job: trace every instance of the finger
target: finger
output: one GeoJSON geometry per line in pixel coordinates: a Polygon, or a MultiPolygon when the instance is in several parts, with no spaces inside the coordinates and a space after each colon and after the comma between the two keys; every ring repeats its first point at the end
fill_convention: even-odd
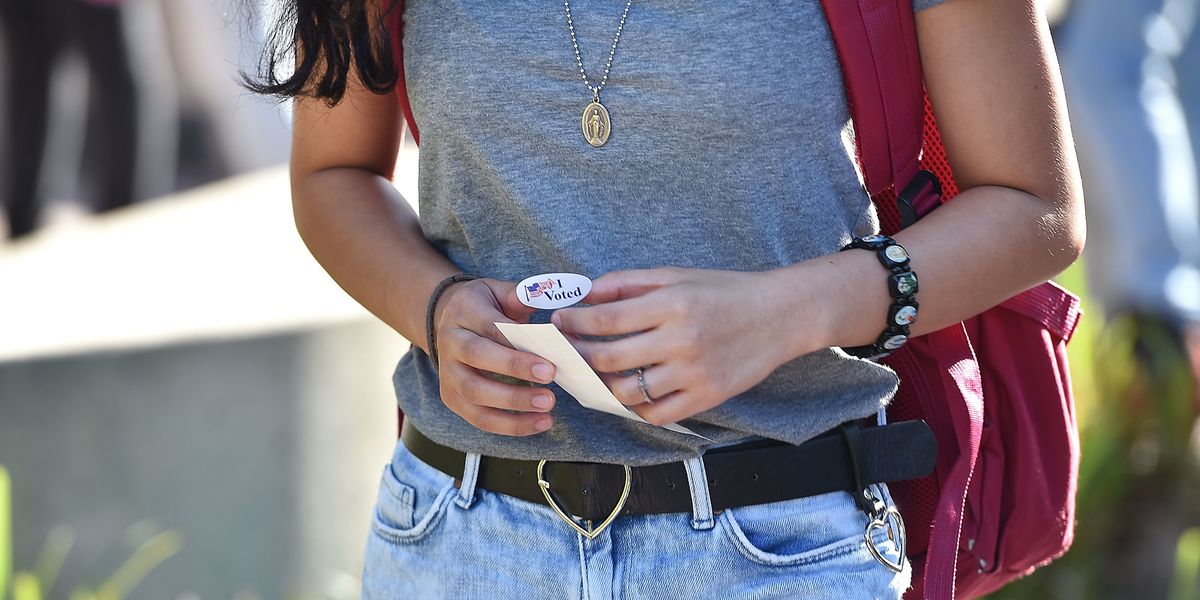
{"type": "Polygon", "coordinates": [[[672,267],[664,268],[617,271],[606,274],[594,280],[589,294],[582,301],[589,304],[601,304],[641,296],[665,285],[677,283],[682,279],[683,269],[672,267]]]}
{"type": "Polygon", "coordinates": [[[460,401],[452,405],[448,401],[447,406],[466,421],[480,430],[502,435],[513,436],[526,436],[538,434],[550,429],[554,421],[549,415],[538,413],[513,413],[460,401]]]}
{"type": "Polygon", "coordinates": [[[451,362],[441,367],[449,372],[442,375],[457,396],[466,403],[498,409],[525,412],[548,412],[554,405],[554,395],[546,388],[509,384],[498,381],[463,363],[451,362]]]}
{"type": "Polygon", "coordinates": [[[587,335],[602,336],[635,333],[652,329],[666,320],[671,314],[670,307],[656,295],[651,294],[630,299],[592,306],[560,309],[552,315],[552,322],[562,331],[578,335],[587,335]]]}
{"type": "Polygon", "coordinates": [[[631,399],[624,397],[625,396],[617,391],[622,387],[621,382],[628,376],[611,373],[597,373],[601,380],[605,385],[622,404],[630,407],[646,403],[639,393],[636,399],[631,399]]]}
{"type": "Polygon", "coordinates": [[[657,364],[670,358],[669,345],[660,331],[654,330],[610,341],[595,341],[576,338],[572,344],[594,370],[604,373],[616,373],[632,370],[639,367],[657,364]]]}
{"type": "Polygon", "coordinates": [[[489,338],[461,328],[456,328],[444,333],[442,347],[442,356],[453,358],[475,368],[520,379],[544,384],[553,381],[556,371],[554,364],[537,355],[516,350],[506,345],[502,345],[489,338]]]}
{"type": "Polygon", "coordinates": [[[490,279],[486,281],[500,305],[502,313],[511,320],[522,323],[527,322],[529,318],[537,309],[526,305],[521,302],[517,294],[517,285],[513,282],[490,279]]]}
{"type": "Polygon", "coordinates": [[[673,393],[683,389],[688,382],[676,374],[677,370],[669,365],[647,367],[643,371],[643,376],[651,402],[647,403],[636,372],[630,375],[604,374],[600,376],[617,399],[627,406],[632,406],[658,404],[660,400],[668,397],[673,393]]]}
{"type": "Polygon", "coordinates": [[[707,409],[708,407],[702,404],[697,395],[686,390],[682,390],[657,398],[653,404],[644,403],[630,408],[648,422],[657,426],[662,426],[679,422],[707,409]]]}

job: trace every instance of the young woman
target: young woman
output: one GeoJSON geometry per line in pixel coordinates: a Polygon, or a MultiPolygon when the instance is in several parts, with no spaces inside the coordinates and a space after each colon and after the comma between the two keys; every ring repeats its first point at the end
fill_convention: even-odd
{"type": "MultiPolygon", "coordinates": [[[[828,24],[818,1],[700,3],[681,0],[532,1],[408,0],[400,20],[381,1],[295,2],[281,51],[296,39],[300,56],[295,76],[264,80],[262,90],[296,97],[292,180],[296,225],[313,254],[350,295],[414,344],[394,374],[406,432],[384,474],[363,574],[366,597],[721,597],[899,597],[909,582],[893,527],[874,526],[845,482],[854,480],[837,426],[870,417],[887,404],[898,382],[891,370],[840,349],[875,343],[892,302],[876,250],[838,251],[879,224],[854,167],[845,94],[828,24]],[[554,364],[511,347],[494,323],[531,321],[557,324],[624,404],[650,424],[587,410],[554,384],[554,364]],[[403,74],[421,142],[419,220],[390,183],[403,119],[385,27],[403,27],[403,74]],[[551,271],[594,277],[586,304],[545,314],[519,303],[514,282],[551,271]],[[680,422],[708,440],[654,426],[680,422]]],[[[884,245],[904,247],[920,277],[918,335],[964,319],[1061,271],[1079,255],[1084,237],[1080,185],[1055,56],[1036,0],[915,0],[917,31],[926,84],[962,194],[884,245]]],[[[879,515],[890,503],[884,477],[862,482],[879,515]]]]}

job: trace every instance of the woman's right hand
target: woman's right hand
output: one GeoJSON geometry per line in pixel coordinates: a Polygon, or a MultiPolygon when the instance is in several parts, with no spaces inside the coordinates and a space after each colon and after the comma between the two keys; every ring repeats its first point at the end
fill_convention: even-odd
{"type": "Polygon", "coordinates": [[[441,398],[448,408],[479,429],[493,433],[512,436],[528,436],[548,430],[553,422],[548,413],[554,405],[554,393],[543,387],[510,384],[498,381],[486,373],[494,373],[541,384],[553,382],[556,368],[550,362],[536,355],[512,349],[494,322],[527,322],[534,309],[526,306],[517,299],[515,283],[490,279],[480,279],[453,284],[444,291],[435,308],[435,329],[439,367],[441,398]]]}

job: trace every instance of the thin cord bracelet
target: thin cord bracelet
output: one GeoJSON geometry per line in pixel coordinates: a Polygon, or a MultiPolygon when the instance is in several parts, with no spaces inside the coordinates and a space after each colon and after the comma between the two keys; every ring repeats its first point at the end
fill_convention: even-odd
{"type": "Polygon", "coordinates": [[[478,276],[465,273],[459,273],[442,279],[435,288],[431,295],[427,306],[426,317],[426,327],[428,355],[436,373],[439,365],[436,344],[436,335],[434,329],[434,320],[437,303],[444,291],[452,284],[467,281],[479,279],[478,276]]]}
{"type": "Polygon", "coordinates": [[[875,252],[880,262],[889,272],[887,283],[889,293],[893,301],[888,310],[886,327],[873,344],[842,349],[849,354],[860,358],[875,359],[883,358],[906,343],[910,335],[910,324],[916,321],[919,305],[915,297],[918,290],[917,273],[912,269],[910,257],[904,247],[888,236],[874,235],[855,239],[841,250],[862,249],[875,252]]]}

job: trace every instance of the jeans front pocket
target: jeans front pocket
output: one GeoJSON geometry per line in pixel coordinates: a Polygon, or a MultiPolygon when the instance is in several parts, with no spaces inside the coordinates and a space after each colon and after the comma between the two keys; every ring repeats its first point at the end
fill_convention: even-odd
{"type": "Polygon", "coordinates": [[[373,521],[373,530],[382,538],[395,544],[415,542],[423,538],[437,528],[458,491],[451,477],[424,463],[411,454],[402,444],[398,444],[392,462],[385,466],[382,473],[373,521]]]}
{"type": "Polygon", "coordinates": [[[838,491],[815,496],[764,504],[725,509],[717,521],[741,555],[755,563],[768,566],[788,566],[813,565],[860,553],[856,559],[866,558],[874,561],[866,549],[864,535],[868,520],[847,492],[838,491]]]}

